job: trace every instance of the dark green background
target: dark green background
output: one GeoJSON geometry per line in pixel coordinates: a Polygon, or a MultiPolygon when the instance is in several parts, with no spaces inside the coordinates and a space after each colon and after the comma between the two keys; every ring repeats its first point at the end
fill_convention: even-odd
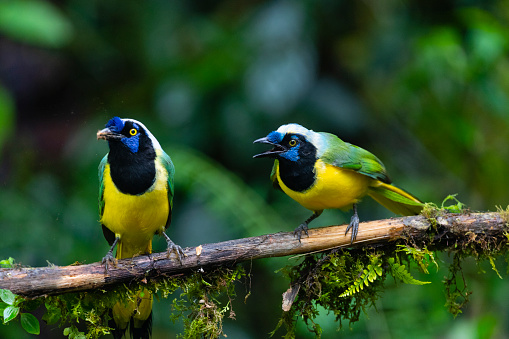
{"type": "MultiPolygon", "coordinates": [[[[0,258],[14,257],[19,264],[35,266],[98,262],[108,249],[97,218],[97,166],[108,147],[94,135],[113,115],[141,120],[154,134],[176,165],[174,216],[168,235],[182,247],[272,232],[292,230],[311,213],[280,192],[273,191],[268,178],[272,164],[267,159],[255,160],[251,156],[267,148],[251,142],[285,123],[296,122],[316,131],[327,131],[374,153],[384,162],[394,183],[424,200],[440,204],[444,197],[453,193],[473,210],[491,210],[508,205],[509,75],[508,43],[509,1],[349,1],[345,0],[297,1],[119,1],[65,0],[47,2],[42,0],[0,1],[0,229],[1,233],[0,258]]],[[[473,260],[465,262],[466,281],[473,292],[469,306],[455,319],[446,312],[442,282],[446,269],[423,276],[414,270],[417,278],[434,282],[425,286],[404,286],[388,280],[385,293],[375,309],[369,309],[360,322],[336,332],[337,324],[325,311],[318,321],[324,329],[324,338],[348,337],[393,338],[500,338],[509,336],[509,300],[505,261],[496,261],[504,279],[500,280],[486,263],[477,266],[473,260]]],[[[224,325],[228,338],[264,338],[274,329],[281,312],[281,294],[289,285],[275,270],[296,260],[282,258],[261,260],[244,265],[253,275],[246,285],[239,285],[234,309],[237,321],[226,319],[224,325]],[[244,304],[245,290],[252,292],[244,304]]],[[[183,329],[169,320],[170,300],[156,302],[154,316],[154,338],[172,338],[183,329]]],[[[361,221],[394,216],[367,198],[359,207],[361,221]]],[[[346,223],[351,214],[327,210],[312,226],[346,223]]],[[[18,324],[0,328],[0,337],[23,337],[18,324]]],[[[61,328],[49,328],[40,338],[54,338],[62,332],[61,328]]],[[[154,250],[164,250],[165,241],[155,238],[154,250]]],[[[301,322],[298,338],[311,336],[301,322]]],[[[448,254],[439,255],[442,268],[451,260],[448,254]]]]}

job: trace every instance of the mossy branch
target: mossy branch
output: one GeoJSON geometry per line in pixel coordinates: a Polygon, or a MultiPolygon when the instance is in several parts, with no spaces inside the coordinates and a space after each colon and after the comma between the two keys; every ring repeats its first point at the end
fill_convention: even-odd
{"type": "Polygon", "coordinates": [[[172,255],[169,259],[165,252],[128,259],[119,260],[116,268],[111,268],[107,274],[102,264],[96,263],[84,265],[56,266],[33,268],[8,268],[0,269],[0,288],[9,290],[16,294],[28,297],[60,294],[72,291],[85,291],[93,289],[107,289],[113,285],[130,281],[134,279],[141,280],[162,278],[186,274],[202,267],[219,266],[262,258],[312,253],[335,248],[393,245],[395,240],[402,239],[408,243],[426,247],[432,250],[454,250],[461,246],[479,247],[480,250],[492,249],[499,244],[506,244],[507,219],[503,213],[490,212],[482,213],[447,214],[439,216],[422,216],[398,218],[364,222],[360,226],[356,242],[350,245],[350,235],[345,236],[346,225],[309,229],[309,237],[304,237],[300,244],[291,233],[278,233],[203,245],[185,249],[186,256],[180,264],[172,255]]]}

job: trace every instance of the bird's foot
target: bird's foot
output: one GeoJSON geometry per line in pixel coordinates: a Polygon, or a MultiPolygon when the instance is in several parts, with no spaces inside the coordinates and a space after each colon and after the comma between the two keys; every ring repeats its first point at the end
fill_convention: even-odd
{"type": "Polygon", "coordinates": [[[309,238],[308,231],[308,227],[307,223],[303,223],[297,227],[294,231],[294,236],[296,236],[299,242],[301,242],[302,232],[304,232],[309,238]]]}
{"type": "Polygon", "coordinates": [[[175,253],[176,256],[180,263],[182,263],[183,258],[186,256],[183,250],[180,246],[175,244],[172,241],[170,245],[170,243],[168,243],[167,251],[167,255],[168,259],[170,257],[172,252],[175,253]]]}
{"type": "Polygon", "coordinates": [[[166,239],[167,245],[167,258],[170,258],[172,251],[176,256],[181,264],[183,259],[186,255],[183,250],[179,245],[177,245],[163,232],[164,235],[166,239]]]}
{"type": "Polygon", "coordinates": [[[352,217],[350,222],[345,232],[345,236],[351,228],[352,231],[351,236],[351,244],[354,242],[357,236],[359,227],[359,223],[360,221],[358,216],[356,212],[352,217]]]}
{"type": "Polygon", "coordinates": [[[102,263],[105,267],[105,271],[108,272],[110,266],[108,265],[111,265],[115,267],[117,266],[117,259],[113,256],[112,252],[108,252],[104,258],[103,256],[102,263]]]}

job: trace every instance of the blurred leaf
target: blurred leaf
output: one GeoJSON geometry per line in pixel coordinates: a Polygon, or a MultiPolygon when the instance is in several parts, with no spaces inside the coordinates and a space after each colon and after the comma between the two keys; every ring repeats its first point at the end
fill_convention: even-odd
{"type": "Polygon", "coordinates": [[[65,328],[63,332],[64,336],[68,336],[71,339],[84,339],[86,338],[84,333],[79,331],[74,325],[73,326],[65,328]]]}
{"type": "Polygon", "coordinates": [[[457,29],[449,27],[440,27],[433,30],[427,35],[423,36],[420,40],[416,50],[417,54],[417,64],[420,70],[426,74],[437,83],[431,84],[433,89],[437,91],[437,95],[444,94],[439,92],[444,90],[443,86],[440,82],[445,81],[444,76],[453,77],[448,81],[455,80],[463,80],[464,78],[467,66],[467,60],[464,49],[462,48],[460,35],[457,29]]]}
{"type": "Polygon", "coordinates": [[[14,305],[15,301],[16,295],[9,290],[5,289],[0,289],[0,297],[3,302],[9,305],[14,305]]]}
{"type": "Polygon", "coordinates": [[[4,310],[10,305],[5,304],[7,303],[1,302],[0,303],[0,314],[4,315],[3,314],[4,310]]]}
{"type": "MultiPolygon", "coordinates": [[[[0,151],[2,148],[2,146],[6,139],[11,133],[13,128],[14,118],[14,104],[12,99],[9,93],[0,85],[0,151]]],[[[1,25],[1,17],[0,19],[0,27],[1,25]]],[[[1,8],[1,2],[0,5],[1,8]]]]}
{"type": "Polygon", "coordinates": [[[21,316],[21,324],[22,326],[28,333],[38,335],[40,334],[40,326],[39,322],[36,317],[29,313],[22,313],[21,316]]]}
{"type": "Polygon", "coordinates": [[[473,8],[464,9],[459,12],[462,19],[469,28],[467,35],[467,39],[469,43],[473,60],[483,66],[491,66],[498,58],[503,57],[508,45],[508,38],[507,29],[498,23],[495,17],[494,13],[489,13],[479,8],[473,8]]]}
{"type": "Polygon", "coordinates": [[[57,308],[53,307],[48,303],[45,303],[46,308],[46,312],[43,316],[42,319],[49,325],[57,323],[57,322],[61,317],[61,310],[57,308]]]}
{"type": "Polygon", "coordinates": [[[13,268],[14,266],[14,258],[10,257],[7,259],[1,260],[0,263],[0,267],[5,268],[13,268]]]}
{"type": "Polygon", "coordinates": [[[497,319],[494,315],[490,314],[486,314],[488,315],[481,316],[478,322],[477,323],[477,330],[476,337],[480,339],[487,339],[495,337],[497,337],[493,335],[497,327],[497,319]]]}
{"type": "Polygon", "coordinates": [[[8,306],[8,307],[4,309],[3,315],[4,319],[4,323],[6,323],[14,319],[19,314],[20,308],[15,306],[8,306]]]}
{"type": "Polygon", "coordinates": [[[70,21],[54,6],[50,2],[30,0],[25,0],[21,1],[0,1],[0,30],[13,39],[46,47],[60,47],[68,43],[71,39],[73,35],[73,29],[70,21]]]}

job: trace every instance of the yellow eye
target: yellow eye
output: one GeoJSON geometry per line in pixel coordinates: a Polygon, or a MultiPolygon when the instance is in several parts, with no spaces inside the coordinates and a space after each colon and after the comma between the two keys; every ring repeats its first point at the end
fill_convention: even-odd
{"type": "Polygon", "coordinates": [[[289,146],[293,147],[296,146],[297,142],[295,139],[291,139],[289,142],[289,146]]]}
{"type": "Polygon", "coordinates": [[[138,132],[137,129],[134,128],[129,131],[129,132],[131,136],[133,136],[137,135],[138,132]]]}

